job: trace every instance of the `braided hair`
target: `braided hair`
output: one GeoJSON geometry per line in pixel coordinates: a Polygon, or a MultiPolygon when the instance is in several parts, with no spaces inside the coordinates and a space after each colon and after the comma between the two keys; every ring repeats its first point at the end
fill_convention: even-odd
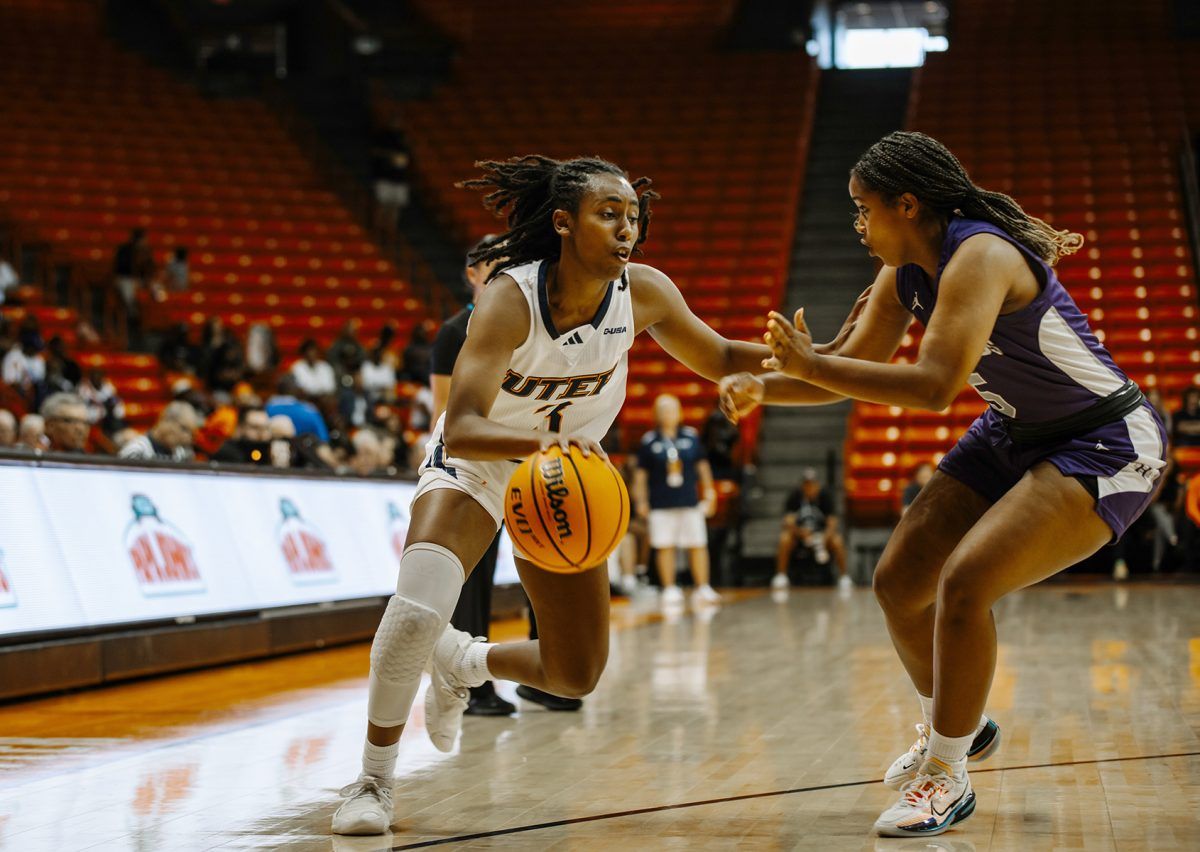
{"type": "MultiPolygon", "coordinates": [[[[507,216],[508,230],[488,245],[478,246],[467,255],[469,264],[500,260],[493,272],[493,277],[506,269],[537,260],[557,260],[561,253],[561,238],[554,229],[552,217],[556,208],[576,212],[594,176],[611,175],[629,180],[628,174],[617,165],[597,157],[579,158],[561,161],[536,154],[503,161],[481,161],[474,164],[483,170],[483,177],[456,183],[459,188],[492,190],[483,198],[483,205],[499,216],[507,216]]],[[[644,176],[630,182],[640,201],[638,237],[633,247],[633,254],[641,254],[640,246],[646,240],[651,216],[650,201],[660,196],[649,188],[652,181],[644,176]]]]}
{"type": "Polygon", "coordinates": [[[891,205],[904,193],[910,192],[939,215],[947,217],[956,213],[993,224],[1052,266],[1063,257],[1077,252],[1083,245],[1083,235],[1065,230],[1057,230],[1043,220],[1027,214],[1014,199],[1003,193],[985,190],[975,185],[956,157],[940,142],[922,133],[898,131],[888,134],[866,151],[851,171],[868,189],[879,194],[891,205]]]}

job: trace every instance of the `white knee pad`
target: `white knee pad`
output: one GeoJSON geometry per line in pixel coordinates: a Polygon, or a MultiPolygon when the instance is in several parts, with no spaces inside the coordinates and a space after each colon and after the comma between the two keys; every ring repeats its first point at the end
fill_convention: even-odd
{"type": "Polygon", "coordinates": [[[368,707],[369,722],[381,727],[392,727],[406,722],[419,685],[421,673],[437,640],[447,625],[458,599],[465,577],[461,561],[449,550],[433,543],[417,542],[405,549],[401,559],[396,592],[389,602],[372,643],[368,707]]]}

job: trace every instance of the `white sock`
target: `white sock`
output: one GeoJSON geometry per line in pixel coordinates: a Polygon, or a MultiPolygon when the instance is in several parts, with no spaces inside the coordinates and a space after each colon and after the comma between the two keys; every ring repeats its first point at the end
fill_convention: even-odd
{"type": "Polygon", "coordinates": [[[978,735],[990,721],[986,714],[981,716],[980,722],[975,730],[974,736],[978,736],[978,735]]]}
{"type": "Polygon", "coordinates": [[[376,745],[367,740],[365,740],[362,762],[362,774],[385,780],[392,780],[399,747],[398,742],[388,746],[382,746],[376,745]]]}
{"type": "Polygon", "coordinates": [[[932,731],[932,723],[934,700],[932,696],[925,696],[918,693],[918,697],[921,707],[925,726],[932,731]]]}
{"type": "Polygon", "coordinates": [[[474,687],[482,685],[486,681],[494,679],[488,668],[488,663],[487,659],[489,650],[494,647],[494,643],[478,642],[473,642],[465,650],[456,667],[455,675],[465,686],[474,687]]]}
{"type": "Polygon", "coordinates": [[[947,737],[940,734],[935,730],[930,735],[926,755],[935,759],[950,768],[953,774],[960,775],[965,771],[967,755],[971,742],[974,738],[974,733],[959,737],[947,737]]]}

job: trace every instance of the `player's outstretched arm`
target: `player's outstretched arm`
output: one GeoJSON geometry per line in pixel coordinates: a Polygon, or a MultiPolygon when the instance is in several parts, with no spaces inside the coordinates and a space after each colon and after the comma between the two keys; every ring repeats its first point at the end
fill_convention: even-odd
{"type": "Polygon", "coordinates": [[[526,339],[530,332],[531,320],[528,305],[516,282],[510,276],[500,275],[485,290],[472,314],[470,330],[453,372],[444,428],[446,451],[453,457],[484,460],[521,458],[553,444],[575,443],[588,452],[605,455],[597,443],[588,439],[509,427],[491,421],[487,417],[498,394],[513,353],[526,339]]]}
{"type": "MultiPolygon", "coordinates": [[[[859,298],[834,342],[827,346],[814,346],[815,353],[885,363],[894,356],[911,321],[911,316],[900,304],[896,295],[896,278],[894,268],[884,267],[871,285],[859,298]]],[[[748,414],[760,404],[795,405],[820,405],[839,401],[845,398],[843,394],[779,372],[773,372],[759,376],[743,373],[728,376],[721,380],[721,409],[734,422],[748,414]]]]}
{"type": "Polygon", "coordinates": [[[930,320],[915,364],[880,363],[839,355],[824,355],[814,352],[811,339],[799,313],[799,326],[773,311],[765,335],[774,353],[767,365],[790,376],[852,398],[871,402],[938,411],[949,405],[979,361],[998,316],[1018,274],[1029,274],[1022,258],[1011,246],[998,238],[982,235],[966,242],[948,264],[939,282],[937,308],[930,320]]]}
{"type": "Polygon", "coordinates": [[[635,321],[638,333],[646,329],[666,352],[698,375],[715,382],[723,376],[736,372],[763,373],[766,369],[761,362],[772,354],[765,345],[727,339],[708,326],[693,313],[675,284],[662,272],[652,267],[640,264],[630,264],[628,268],[631,285],[635,321]]]}

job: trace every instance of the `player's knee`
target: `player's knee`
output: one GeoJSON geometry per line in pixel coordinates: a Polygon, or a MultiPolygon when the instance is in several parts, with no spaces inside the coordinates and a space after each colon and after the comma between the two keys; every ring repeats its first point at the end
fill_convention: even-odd
{"type": "Polygon", "coordinates": [[[874,572],[872,580],[873,591],[881,607],[888,613],[894,613],[902,611],[906,606],[905,588],[907,584],[905,576],[899,564],[895,560],[889,559],[885,556],[878,563],[874,572]]]}
{"type": "Polygon", "coordinates": [[[598,683],[603,670],[602,667],[583,667],[562,672],[554,679],[554,686],[553,693],[565,698],[583,698],[590,694],[595,688],[598,683]]]}
{"type": "Polygon", "coordinates": [[[968,617],[989,610],[996,600],[988,591],[986,585],[980,582],[979,566],[962,563],[954,563],[946,566],[939,581],[937,603],[939,617],[954,620],[961,617],[968,617]]]}

